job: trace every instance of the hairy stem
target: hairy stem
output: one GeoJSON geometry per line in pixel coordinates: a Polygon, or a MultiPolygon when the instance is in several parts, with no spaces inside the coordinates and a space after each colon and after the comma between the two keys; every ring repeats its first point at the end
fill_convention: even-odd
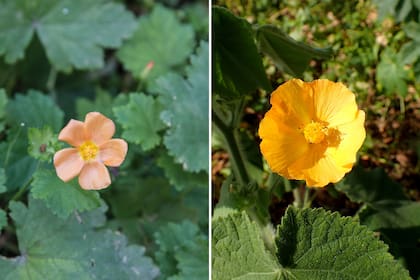
{"type": "Polygon", "coordinates": [[[236,129],[228,126],[221,120],[217,114],[213,112],[213,121],[215,125],[221,133],[224,139],[223,139],[226,144],[229,155],[229,159],[231,163],[234,175],[239,184],[243,186],[248,184],[250,182],[250,178],[247,170],[245,166],[245,158],[240,149],[239,137],[237,133],[236,129]]]}

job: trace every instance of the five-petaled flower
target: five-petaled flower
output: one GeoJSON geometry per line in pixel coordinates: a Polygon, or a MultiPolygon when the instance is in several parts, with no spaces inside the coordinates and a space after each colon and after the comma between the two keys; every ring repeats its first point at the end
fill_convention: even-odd
{"type": "Polygon", "coordinates": [[[71,119],[67,125],[61,130],[58,139],[71,145],[74,148],[66,148],[59,151],[54,155],[54,164],[58,177],[62,180],[66,182],[79,175],[79,183],[82,188],[88,190],[98,190],[108,187],[111,183],[111,179],[106,166],[116,167],[121,165],[125,158],[127,151],[127,143],[121,139],[111,139],[115,132],[115,126],[112,120],[97,112],[91,112],[86,115],[84,122],[71,119]]]}
{"type": "Polygon", "coordinates": [[[323,79],[310,82],[304,82],[298,79],[292,79],[277,88],[272,94],[270,102],[272,106],[260,123],[259,134],[262,140],[260,147],[263,155],[267,161],[272,171],[277,173],[289,179],[305,180],[308,186],[317,187],[324,187],[330,182],[335,183],[342,179],[346,173],[350,171],[356,160],[356,154],[365,139],[365,130],[364,125],[365,113],[357,107],[354,94],[342,84],[323,79]]]}

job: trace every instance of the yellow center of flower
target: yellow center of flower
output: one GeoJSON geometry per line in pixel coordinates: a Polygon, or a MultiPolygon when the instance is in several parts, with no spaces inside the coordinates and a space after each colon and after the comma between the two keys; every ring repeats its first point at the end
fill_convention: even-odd
{"type": "Polygon", "coordinates": [[[78,150],[81,157],[84,161],[88,161],[96,158],[96,157],[98,153],[99,149],[97,145],[91,141],[87,140],[89,141],[86,141],[78,147],[78,150]]]}
{"type": "Polygon", "coordinates": [[[326,126],[321,123],[317,122],[312,122],[308,124],[303,128],[303,133],[305,138],[308,142],[312,144],[316,144],[320,143],[324,140],[327,135],[328,129],[326,126]]]}

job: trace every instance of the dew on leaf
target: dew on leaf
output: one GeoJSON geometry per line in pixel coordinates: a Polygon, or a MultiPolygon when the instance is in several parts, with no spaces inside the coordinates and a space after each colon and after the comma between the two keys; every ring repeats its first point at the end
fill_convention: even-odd
{"type": "Polygon", "coordinates": [[[62,11],[63,14],[66,15],[69,13],[69,9],[67,8],[63,8],[62,11]]]}

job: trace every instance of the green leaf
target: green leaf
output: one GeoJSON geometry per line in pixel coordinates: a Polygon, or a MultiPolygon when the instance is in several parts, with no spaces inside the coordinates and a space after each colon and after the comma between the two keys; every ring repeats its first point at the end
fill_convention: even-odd
{"type": "MultiPolygon", "coordinates": [[[[87,213],[90,215],[72,216],[65,220],[60,219],[52,214],[40,201],[30,198],[28,208],[19,202],[11,202],[10,207],[12,217],[16,226],[17,236],[21,255],[14,258],[0,257],[0,272],[2,279],[9,280],[19,279],[24,280],[29,279],[33,280],[58,279],[137,279],[141,278],[148,279],[154,279],[159,272],[150,259],[144,255],[144,249],[136,245],[127,246],[126,238],[121,234],[108,231],[97,231],[91,227],[97,223],[97,213],[87,213]]],[[[103,209],[100,214],[103,218],[103,209]]]]}
{"type": "Polygon", "coordinates": [[[57,135],[54,134],[49,126],[46,126],[41,129],[36,128],[32,128],[32,127],[28,129],[28,137],[29,145],[28,152],[33,158],[38,159],[42,161],[51,161],[55,152],[61,147],[60,143],[58,141],[57,135]]]}
{"type": "Polygon", "coordinates": [[[94,111],[100,112],[106,116],[110,117],[112,120],[113,113],[112,106],[114,105],[112,96],[108,92],[100,88],[96,90],[95,99],[92,101],[86,98],[82,97],[76,99],[76,110],[78,119],[84,119],[87,113],[94,111]]]}
{"type": "Polygon", "coordinates": [[[3,227],[7,225],[7,217],[6,212],[2,209],[0,209],[0,232],[3,228],[3,227]]]}
{"type": "Polygon", "coordinates": [[[62,127],[64,114],[60,108],[52,101],[52,99],[38,91],[33,90],[29,90],[27,95],[17,94],[14,100],[12,100],[7,104],[6,111],[6,118],[9,125],[17,127],[23,125],[26,127],[32,127],[41,128],[45,126],[50,126],[54,132],[58,132],[62,127]]]}
{"type": "Polygon", "coordinates": [[[385,200],[381,201],[378,201],[370,205],[359,214],[361,223],[366,225],[373,230],[379,230],[384,233],[395,242],[406,244],[410,243],[415,246],[416,241],[420,235],[420,221],[418,218],[420,214],[420,204],[409,200],[385,200]]]}
{"type": "Polygon", "coordinates": [[[0,55],[5,54],[6,62],[13,63],[17,60],[23,58],[25,50],[32,38],[34,33],[36,33],[45,49],[48,59],[56,69],[68,72],[73,68],[84,69],[98,68],[103,66],[103,51],[100,47],[110,47],[115,48],[120,46],[123,39],[130,36],[136,25],[133,15],[125,10],[122,5],[102,0],[85,1],[81,0],[65,0],[61,1],[41,0],[34,2],[30,0],[8,1],[3,4],[0,14],[0,55]]]}
{"type": "Polygon", "coordinates": [[[109,202],[113,217],[116,217],[109,223],[114,229],[122,230],[126,234],[130,241],[143,244],[153,252],[157,250],[156,246],[152,241],[152,236],[163,226],[170,222],[175,222],[187,219],[196,222],[206,223],[208,218],[208,188],[197,189],[202,192],[196,192],[197,188],[185,193],[176,191],[163,176],[155,177],[134,174],[133,176],[126,176],[118,180],[114,186],[108,191],[103,193],[103,197],[109,202]]]}
{"type": "Polygon", "coordinates": [[[398,53],[398,55],[401,59],[401,61],[404,65],[408,64],[412,64],[419,60],[420,56],[420,51],[419,42],[413,40],[408,42],[403,45],[398,53]]]}
{"type": "Polygon", "coordinates": [[[206,236],[200,233],[199,228],[194,224],[188,221],[184,221],[178,224],[170,223],[160,229],[155,235],[155,239],[160,249],[156,253],[156,258],[160,265],[164,277],[171,280],[180,279],[206,279],[208,276],[208,241],[206,236]]]}
{"type": "Polygon", "coordinates": [[[160,5],[155,5],[155,7],[150,15],[140,17],[138,23],[138,27],[132,38],[123,45],[119,50],[117,54],[126,69],[132,72],[134,77],[139,78],[150,62],[155,63],[148,76],[149,80],[157,77],[169,72],[174,67],[180,65],[186,62],[187,57],[192,53],[194,45],[194,33],[193,28],[189,25],[181,24],[177,18],[174,10],[167,9],[160,5]]]}
{"type": "Polygon", "coordinates": [[[404,23],[403,29],[407,36],[408,37],[416,41],[420,41],[420,23],[412,21],[405,24],[404,23]]]}
{"type": "Polygon", "coordinates": [[[203,2],[193,2],[190,4],[184,5],[182,10],[185,11],[187,19],[190,22],[194,29],[197,34],[200,35],[200,39],[202,39],[208,41],[209,31],[208,33],[209,27],[208,12],[208,6],[203,2]]]}
{"type": "Polygon", "coordinates": [[[250,24],[244,19],[235,16],[227,9],[220,7],[212,7],[212,33],[213,42],[212,50],[213,64],[213,92],[225,99],[236,99],[260,87],[269,90],[270,86],[263,67],[261,58],[254,42],[254,36],[250,24]]]}
{"type": "Polygon", "coordinates": [[[408,73],[403,64],[400,57],[392,49],[388,48],[383,51],[380,57],[380,61],[377,67],[376,78],[378,85],[378,89],[383,89],[386,94],[396,94],[403,97],[407,94],[407,87],[408,73]]]}
{"type": "Polygon", "coordinates": [[[400,0],[373,0],[373,3],[376,4],[378,11],[378,18],[380,21],[384,20],[384,18],[389,16],[393,16],[395,15],[396,7],[399,1],[400,0]]]}
{"type": "Polygon", "coordinates": [[[345,176],[344,180],[334,186],[346,194],[353,202],[364,203],[371,203],[382,200],[403,200],[407,199],[400,185],[390,179],[383,169],[377,168],[370,171],[365,171],[361,166],[355,166],[351,172],[345,176]]]}
{"type": "Polygon", "coordinates": [[[265,250],[258,226],[254,223],[243,213],[231,214],[213,221],[213,273],[216,279],[368,279],[410,279],[407,271],[387,252],[388,247],[376,238],[373,233],[365,227],[358,224],[351,218],[340,217],[338,213],[333,213],[320,209],[297,209],[289,207],[278,229],[275,240],[277,247],[278,264],[269,252],[265,250]]]}
{"type": "Polygon", "coordinates": [[[60,180],[52,170],[40,169],[34,173],[34,179],[31,185],[32,185],[31,192],[34,198],[44,200],[47,207],[56,215],[64,219],[76,211],[81,212],[93,209],[100,207],[102,201],[97,191],[90,191],[84,190],[77,184],[77,178],[67,183],[60,180]]]}
{"type": "Polygon", "coordinates": [[[297,42],[277,27],[268,25],[264,25],[257,29],[256,37],[260,50],[272,58],[281,71],[283,71],[295,76],[301,76],[308,65],[311,59],[316,58],[325,59],[330,57],[332,53],[331,48],[315,48],[300,42],[297,42]]]}
{"type": "Polygon", "coordinates": [[[6,192],[7,190],[5,183],[6,183],[6,174],[4,169],[2,168],[0,168],[0,193],[6,192]]]}
{"type": "Polygon", "coordinates": [[[322,209],[308,209],[300,210],[290,207],[283,218],[276,237],[277,255],[281,264],[285,267],[298,279],[364,279],[368,278],[373,279],[410,279],[407,271],[387,252],[388,247],[376,238],[373,233],[365,227],[361,226],[348,217],[344,218],[335,213],[328,212],[322,209]]]}
{"type": "Polygon", "coordinates": [[[164,137],[164,143],[168,150],[170,155],[174,157],[176,162],[182,164],[183,169],[194,172],[198,172],[202,170],[208,171],[208,124],[209,118],[208,105],[208,43],[202,41],[196,55],[191,56],[191,65],[186,69],[187,75],[186,81],[181,75],[172,73],[160,78],[156,82],[156,91],[162,95],[158,98],[165,108],[161,114],[161,118],[168,127],[166,134],[164,137]]]}
{"type": "Polygon", "coordinates": [[[266,250],[257,225],[249,220],[248,216],[244,212],[240,213],[228,214],[227,216],[214,219],[212,223],[212,272],[213,278],[221,280],[226,279],[285,279],[280,277],[282,273],[278,264],[274,257],[266,250]]]}
{"type": "Polygon", "coordinates": [[[181,165],[174,162],[173,158],[166,154],[162,154],[158,159],[157,164],[162,167],[164,171],[166,176],[169,180],[169,181],[178,191],[187,190],[195,188],[207,188],[208,182],[208,173],[204,171],[200,171],[199,173],[192,173],[185,170],[181,165]]]}
{"type": "Polygon", "coordinates": [[[162,109],[161,106],[153,96],[147,96],[142,93],[131,93],[129,99],[129,104],[113,108],[118,122],[121,124],[124,129],[122,137],[133,143],[140,144],[144,150],[149,150],[159,145],[161,138],[158,132],[164,128],[163,122],[159,119],[159,115],[162,109]]]}

